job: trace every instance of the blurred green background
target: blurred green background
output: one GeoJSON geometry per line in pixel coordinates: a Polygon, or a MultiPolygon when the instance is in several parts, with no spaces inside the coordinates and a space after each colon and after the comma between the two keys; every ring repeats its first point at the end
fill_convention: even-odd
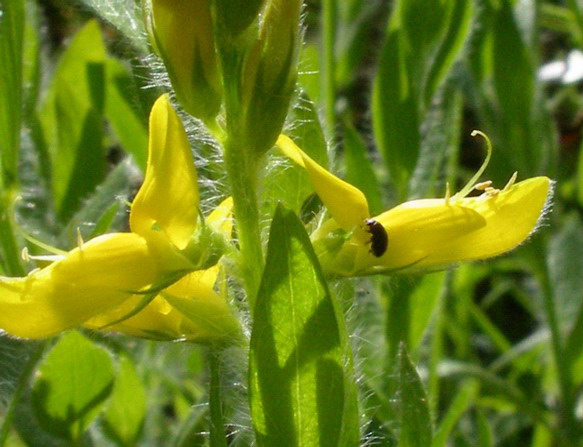
{"type": "MultiPolygon", "coordinates": [[[[308,98],[320,116],[333,170],[366,193],[374,214],[410,198],[444,197],[446,181],[458,188],[478,169],[485,155],[481,140],[469,138],[472,129],[480,129],[491,137],[495,151],[485,175],[501,188],[516,170],[520,179],[544,174],[556,181],[553,201],[537,232],[523,246],[500,258],[424,275],[348,280],[334,284],[337,295],[344,297],[359,379],[363,445],[513,447],[583,446],[581,389],[583,384],[583,159],[580,155],[582,114],[583,58],[583,4],[577,1],[445,0],[307,0],[303,13],[305,41],[301,49],[298,98],[287,124],[307,120],[322,153],[324,141],[308,98]],[[404,342],[418,375],[399,346],[404,342]]],[[[139,185],[147,150],[147,113],[158,94],[169,87],[162,64],[150,54],[138,4],[131,1],[0,0],[0,275],[21,276],[32,267],[20,258],[21,249],[42,253],[30,237],[66,250],[75,245],[77,227],[86,239],[127,225],[127,204],[139,185]]],[[[204,351],[189,346],[72,332],[56,340],[29,343],[0,336],[0,446],[60,446],[80,438],[85,446],[208,446],[204,351]]],[[[230,445],[251,445],[252,437],[245,395],[245,355],[235,349],[222,356],[233,363],[225,378],[230,445]]],[[[197,136],[197,124],[187,120],[209,201],[225,187],[205,139],[197,136]]],[[[267,190],[265,201],[277,200],[277,192],[267,190]]]]}

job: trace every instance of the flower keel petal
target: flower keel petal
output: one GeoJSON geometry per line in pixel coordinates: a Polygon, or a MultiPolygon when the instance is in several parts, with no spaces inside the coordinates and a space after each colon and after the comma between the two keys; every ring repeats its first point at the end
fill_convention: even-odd
{"type": "Polygon", "coordinates": [[[12,335],[24,338],[40,338],[54,335],[62,331],[79,325],[88,319],[119,305],[137,291],[154,282],[161,274],[161,267],[151,253],[146,241],[138,235],[130,233],[115,233],[96,238],[69,253],[67,257],[41,270],[36,270],[23,278],[10,278],[0,277],[0,328],[12,335]]]}

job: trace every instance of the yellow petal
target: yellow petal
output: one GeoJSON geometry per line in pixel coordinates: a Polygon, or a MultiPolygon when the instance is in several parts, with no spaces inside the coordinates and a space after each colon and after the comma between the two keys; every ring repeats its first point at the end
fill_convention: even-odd
{"type": "Polygon", "coordinates": [[[171,105],[167,95],[163,95],[154,104],[150,117],[149,151],[147,168],[144,182],[133,203],[130,218],[131,230],[147,239],[157,239],[161,230],[169,241],[179,249],[185,249],[196,228],[198,215],[199,197],[196,172],[193,158],[186,134],[180,120],[171,105]]]}
{"type": "Polygon", "coordinates": [[[152,254],[146,240],[133,233],[115,233],[98,237],[73,250],[63,259],[54,263],[43,269],[33,271],[25,278],[10,278],[0,277],[0,328],[12,335],[25,338],[40,338],[54,335],[62,331],[79,325],[93,316],[118,306],[135,292],[156,281],[163,272],[156,256],[152,254]]]}
{"type": "Polygon", "coordinates": [[[388,248],[382,256],[376,258],[370,251],[370,245],[364,244],[354,238],[347,242],[333,259],[324,259],[325,267],[331,272],[343,275],[370,274],[391,271],[411,270],[443,266],[453,263],[489,258],[510,251],[524,241],[535,228],[547,201],[551,185],[550,180],[544,176],[523,181],[495,194],[486,193],[479,197],[464,198],[448,203],[443,199],[429,199],[406,202],[374,218],[384,226],[389,238],[388,248]]]}
{"type": "Polygon", "coordinates": [[[306,154],[287,136],[280,135],[276,144],[282,152],[300,166],[306,169],[315,191],[339,226],[346,231],[351,231],[362,227],[365,220],[370,216],[368,204],[365,196],[359,189],[340,179],[319,165],[306,154]]]}

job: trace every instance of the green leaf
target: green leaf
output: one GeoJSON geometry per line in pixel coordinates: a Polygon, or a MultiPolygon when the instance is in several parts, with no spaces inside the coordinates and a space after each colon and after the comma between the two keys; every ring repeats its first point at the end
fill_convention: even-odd
{"type": "Polygon", "coordinates": [[[266,265],[254,312],[254,325],[251,337],[249,379],[251,410],[258,446],[337,447],[359,445],[359,431],[357,405],[349,342],[338,305],[329,291],[303,225],[293,213],[278,206],[271,228],[266,265]]]}
{"type": "Polygon", "coordinates": [[[448,19],[443,21],[446,32],[439,48],[436,53],[429,72],[427,76],[427,80],[424,93],[425,97],[425,103],[429,105],[440,84],[442,83],[463,47],[471,27],[470,27],[472,15],[473,3],[471,0],[457,0],[449,2],[448,19]]]}
{"type": "Polygon", "coordinates": [[[583,271],[583,259],[581,255],[583,248],[583,225],[577,216],[573,215],[566,219],[564,226],[553,238],[549,248],[547,261],[558,319],[561,325],[562,332],[566,334],[566,339],[564,353],[565,359],[571,366],[571,370],[576,384],[583,382],[583,348],[581,341],[583,333],[583,278],[580,272],[583,271]]]}
{"type": "Polygon", "coordinates": [[[372,163],[369,157],[369,150],[365,143],[357,131],[352,125],[347,123],[343,127],[346,170],[347,171],[346,178],[347,181],[361,190],[367,198],[372,216],[379,214],[384,210],[382,202],[381,187],[376,175],[372,167],[372,163]]]}
{"type": "Polygon", "coordinates": [[[78,332],[71,332],[60,339],[47,356],[39,369],[32,391],[32,397],[37,418],[46,431],[62,438],[72,441],[79,441],[93,420],[97,416],[110,393],[113,383],[113,369],[111,357],[108,352],[92,343],[78,332]]]}
{"type": "Polygon", "coordinates": [[[473,381],[469,381],[461,386],[461,388],[456,394],[443,419],[441,420],[431,444],[431,447],[445,447],[447,444],[447,440],[455,425],[461,417],[468,409],[476,397],[478,392],[478,387],[477,383],[473,381]]]}
{"type": "Polygon", "coordinates": [[[389,362],[393,362],[397,358],[401,343],[409,340],[410,334],[412,303],[411,298],[420,282],[422,277],[394,276],[381,284],[382,299],[386,300],[385,311],[385,333],[389,362]]]}
{"type": "Polygon", "coordinates": [[[440,366],[440,375],[444,378],[468,378],[472,377],[478,379],[481,384],[496,394],[499,400],[511,403],[514,409],[527,415],[535,421],[548,425],[549,423],[549,413],[545,412],[543,404],[541,401],[542,396],[529,394],[525,395],[521,389],[509,380],[495,374],[479,366],[463,362],[444,360],[440,366]]]}
{"type": "Polygon", "coordinates": [[[469,30],[471,1],[463,0],[433,2],[430,6],[423,0],[398,0],[395,5],[387,29],[373,88],[373,122],[376,141],[391,177],[398,190],[400,201],[405,200],[409,195],[408,184],[419,158],[421,143],[421,124],[438,88],[446,78],[460,52],[469,30]]]}
{"type": "Polygon", "coordinates": [[[12,0],[8,2],[2,2],[0,10],[0,120],[0,187],[8,188],[17,181],[18,154],[20,146],[20,135],[22,115],[23,94],[23,46],[25,22],[25,11],[24,0],[12,0]]]}
{"type": "Polygon", "coordinates": [[[124,65],[109,57],[106,62],[107,66],[107,98],[105,114],[121,144],[124,150],[132,156],[140,169],[145,172],[148,147],[147,125],[144,111],[136,107],[138,103],[138,93],[132,77],[124,65]]]}
{"type": "Polygon", "coordinates": [[[106,163],[103,145],[103,116],[105,101],[106,67],[105,62],[105,49],[97,22],[93,21],[87,24],[75,37],[60,61],[40,113],[44,137],[47,145],[52,167],[52,188],[57,215],[61,221],[65,221],[72,216],[83,200],[103,178],[106,163]]]}
{"type": "Polygon", "coordinates": [[[583,226],[581,220],[574,214],[566,220],[563,227],[553,238],[549,247],[547,260],[558,319],[561,323],[561,330],[571,330],[576,317],[583,311],[583,274],[583,258],[581,254],[583,250],[583,226]]]}
{"type": "Polygon", "coordinates": [[[403,201],[407,196],[407,184],[417,162],[420,143],[419,125],[420,121],[417,98],[414,94],[411,75],[407,70],[405,50],[396,30],[391,30],[386,34],[373,87],[372,108],[375,139],[382,155],[391,178],[399,192],[399,198],[403,201]]]}
{"type": "Polygon", "coordinates": [[[494,447],[494,437],[492,428],[490,423],[484,413],[484,412],[477,409],[476,419],[477,431],[477,447],[494,447]]]}
{"type": "Polygon", "coordinates": [[[40,11],[37,3],[26,0],[26,12],[23,57],[24,62],[23,67],[23,113],[23,117],[26,124],[33,112],[37,104],[41,86],[41,71],[42,65],[40,53],[42,43],[41,38],[40,11]]]}
{"type": "Polygon", "coordinates": [[[109,401],[104,413],[104,427],[107,434],[121,446],[135,446],[141,433],[142,426],[146,412],[146,396],[144,387],[136,371],[132,360],[127,357],[122,356],[118,367],[118,371],[112,393],[109,401]]]}
{"type": "Polygon", "coordinates": [[[398,386],[400,421],[400,430],[399,447],[426,447],[431,445],[432,437],[432,426],[428,403],[427,395],[415,366],[412,363],[409,357],[404,344],[401,344],[398,357],[399,361],[398,382],[398,386]]]}
{"type": "Polygon", "coordinates": [[[367,47],[371,42],[370,38],[375,29],[378,18],[384,14],[387,7],[387,2],[380,0],[371,0],[365,1],[357,0],[336,2],[337,13],[335,40],[335,53],[337,57],[335,72],[337,86],[341,90],[348,86],[360,72],[359,65],[366,63],[367,47]]]}
{"type": "Polygon", "coordinates": [[[532,30],[537,13],[524,10],[537,7],[530,3],[522,7],[509,0],[503,0],[494,5],[486,2],[474,20],[484,26],[472,38],[473,46],[469,52],[472,72],[477,85],[471,86],[471,90],[476,92],[478,112],[486,130],[493,140],[494,146],[504,150],[495,150],[488,171],[492,180],[503,184],[517,170],[523,178],[550,172],[554,167],[554,152],[557,140],[553,121],[549,115],[541,89],[536,80],[538,52],[538,42],[532,43],[532,30]],[[521,17],[517,18],[518,12],[522,12],[521,17]]]}
{"type": "Polygon", "coordinates": [[[444,284],[446,277],[445,273],[441,272],[423,276],[417,287],[413,291],[409,299],[410,311],[410,323],[408,339],[412,352],[415,352],[420,345],[430,326],[431,319],[433,318],[438,307],[439,299],[443,292],[444,284]]]}
{"type": "Polygon", "coordinates": [[[493,42],[492,51],[494,73],[494,86],[496,90],[500,116],[498,123],[502,128],[508,147],[513,149],[506,151],[513,158],[513,165],[517,168],[526,169],[525,175],[533,174],[539,161],[538,144],[533,140],[532,126],[533,102],[535,90],[535,72],[531,54],[521,35],[513,15],[511,1],[502,1],[501,8],[495,13],[492,31],[493,42]]]}

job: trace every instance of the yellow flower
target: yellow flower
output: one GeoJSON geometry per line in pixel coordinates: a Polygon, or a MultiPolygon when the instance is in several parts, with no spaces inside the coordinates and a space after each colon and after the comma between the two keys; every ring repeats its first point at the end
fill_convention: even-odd
{"type": "Polygon", "coordinates": [[[325,223],[311,236],[323,267],[328,273],[346,276],[351,276],[442,267],[452,263],[489,258],[511,250],[523,242],[537,226],[551,192],[551,181],[546,177],[536,177],[514,184],[514,176],[502,190],[493,189],[488,182],[474,185],[486,166],[489,156],[479,172],[461,192],[453,196],[440,199],[425,199],[406,202],[375,217],[370,217],[368,204],[364,195],[360,190],[338,178],[320,166],[296,146],[291,139],[282,135],[277,142],[278,148],[306,170],[317,194],[326,206],[332,218],[325,223]],[[473,189],[484,190],[478,197],[465,197],[473,189]]]}
{"type": "MultiPolygon", "coordinates": [[[[34,270],[23,278],[0,277],[0,328],[9,334],[25,338],[43,338],[83,324],[94,328],[115,329],[134,335],[205,340],[223,337],[237,326],[226,302],[213,291],[218,266],[208,271],[194,271],[208,266],[209,257],[204,255],[204,247],[196,247],[199,197],[194,163],[185,132],[167,97],[162,95],[154,104],[151,114],[148,164],[144,182],[131,206],[130,227],[132,232],[107,234],[83,243],[47,267],[34,270]],[[197,307],[203,314],[194,316],[197,307]],[[222,327],[214,328],[220,320],[222,327]]],[[[208,217],[209,232],[230,233],[231,202],[229,198],[208,217]]]]}
{"type": "MultiPolygon", "coordinates": [[[[224,298],[215,292],[215,285],[220,270],[218,264],[210,268],[189,273],[162,291],[140,311],[128,318],[144,299],[144,295],[133,295],[120,306],[109,311],[98,315],[85,322],[84,327],[122,333],[139,337],[163,340],[178,339],[208,342],[228,338],[238,333],[238,324],[224,298]]],[[[232,200],[228,198],[208,216],[207,223],[229,238],[232,230],[232,221],[229,217],[232,212],[232,200]]]]}

